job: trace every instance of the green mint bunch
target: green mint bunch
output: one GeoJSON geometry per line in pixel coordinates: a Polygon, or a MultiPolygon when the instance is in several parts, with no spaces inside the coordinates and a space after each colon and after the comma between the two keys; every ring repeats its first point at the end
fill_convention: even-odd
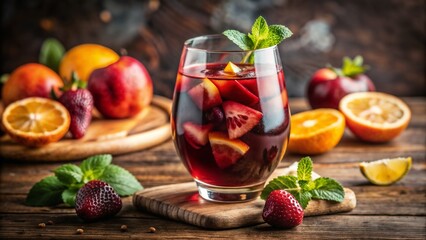
{"type": "Polygon", "coordinates": [[[350,57],[344,57],[343,59],[342,68],[335,68],[331,66],[329,66],[330,69],[334,71],[337,75],[342,76],[351,77],[355,77],[355,76],[363,73],[370,68],[366,65],[363,65],[363,57],[358,55],[353,59],[348,58],[350,57]]]}
{"type": "Polygon", "coordinates": [[[111,164],[112,156],[108,154],[104,155],[98,155],[87,158],[78,166],[74,164],[65,164],[54,170],[54,176],[49,176],[43,179],[34,185],[29,192],[26,199],[26,204],[32,206],[51,206],[64,203],[70,206],[75,206],[75,201],[77,192],[83,185],[92,180],[100,180],[105,182],[112,186],[117,193],[121,196],[128,196],[139,190],[144,189],[138,181],[130,172],[116,165],[111,164]]]}
{"type": "Polygon", "coordinates": [[[280,176],[270,181],[261,193],[261,198],[266,200],[270,193],[275,190],[285,190],[293,195],[303,208],[305,209],[311,199],[330,200],[330,201],[343,202],[345,194],[341,184],[335,180],[327,177],[322,177],[312,180],[312,168],[313,164],[310,157],[304,157],[299,161],[297,171],[297,176],[280,176]]]}
{"type": "MultiPolygon", "coordinates": [[[[251,29],[251,33],[245,34],[240,32],[236,30],[227,30],[222,33],[243,50],[247,51],[270,47],[278,44],[285,39],[292,36],[291,30],[286,27],[282,25],[270,25],[269,27],[266,21],[261,15],[255,21],[251,29]]],[[[248,59],[251,64],[254,59],[250,51],[245,57],[242,62],[247,62],[248,59]]]]}

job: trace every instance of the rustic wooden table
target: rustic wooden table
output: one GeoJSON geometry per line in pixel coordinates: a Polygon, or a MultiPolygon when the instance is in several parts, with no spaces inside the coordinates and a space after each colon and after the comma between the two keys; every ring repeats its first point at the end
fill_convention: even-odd
{"type": "MultiPolygon", "coordinates": [[[[386,144],[371,144],[360,142],[347,132],[338,146],[328,153],[314,157],[314,170],[321,175],[336,178],[345,186],[353,189],[357,196],[358,206],[350,213],[305,218],[303,224],[294,229],[286,230],[273,229],[266,224],[243,228],[219,231],[206,230],[183,223],[166,219],[136,210],[132,205],[132,197],[124,198],[124,206],[119,215],[111,219],[93,223],[80,222],[73,209],[61,206],[55,207],[30,207],[23,205],[26,195],[32,185],[44,177],[52,174],[52,170],[61,164],[18,163],[2,159],[0,181],[0,239],[54,238],[59,239],[79,238],[92,239],[154,238],[165,239],[192,238],[212,238],[216,239],[229,238],[245,239],[286,238],[310,239],[317,238],[375,238],[394,239],[398,238],[426,239],[426,98],[411,98],[405,99],[412,109],[413,115],[409,128],[395,140],[386,144]],[[358,169],[358,162],[398,156],[413,156],[413,168],[403,180],[391,186],[380,187],[369,184],[358,169]],[[53,221],[54,225],[47,225],[44,229],[38,228],[38,223],[53,221]],[[128,231],[122,233],[119,228],[124,224],[128,226],[128,231]],[[82,235],[76,236],[77,228],[85,229],[82,235]],[[152,226],[156,228],[156,233],[149,233],[148,228],[152,226]]],[[[148,150],[114,157],[113,162],[131,171],[146,188],[166,184],[191,181],[191,178],[175,153],[173,144],[170,140],[165,143],[148,150]]],[[[290,103],[293,113],[307,109],[306,102],[300,99],[291,99],[290,103]]],[[[287,154],[279,167],[285,167],[302,156],[287,154]]]]}

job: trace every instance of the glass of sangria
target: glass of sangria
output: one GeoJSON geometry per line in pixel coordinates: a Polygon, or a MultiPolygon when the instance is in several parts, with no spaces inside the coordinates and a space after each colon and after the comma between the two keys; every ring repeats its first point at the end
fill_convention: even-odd
{"type": "Polygon", "coordinates": [[[176,149],[185,166],[197,184],[200,196],[207,200],[219,202],[240,202],[252,200],[259,196],[267,179],[275,169],[283,157],[288,143],[290,124],[290,113],[282,66],[277,46],[250,51],[242,51],[223,35],[208,35],[190,39],[185,42],[181,57],[175,86],[172,113],[172,134],[176,149]]]}

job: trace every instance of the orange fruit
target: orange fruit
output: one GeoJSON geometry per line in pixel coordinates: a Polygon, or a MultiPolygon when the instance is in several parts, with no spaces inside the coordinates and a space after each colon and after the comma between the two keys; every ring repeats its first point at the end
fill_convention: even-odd
{"type": "Polygon", "coordinates": [[[119,59],[119,55],[117,53],[110,49],[101,45],[95,44],[82,44],[74,47],[67,52],[62,59],[60,64],[59,69],[60,76],[70,81],[72,71],[75,71],[78,75],[80,79],[87,82],[91,73],[96,69],[105,67],[115,62],[119,59]]]}
{"type": "Polygon", "coordinates": [[[295,114],[291,117],[291,125],[290,138],[288,148],[289,151],[301,154],[320,154],[330,150],[338,144],[343,135],[345,127],[345,117],[338,111],[333,109],[323,108],[324,109],[319,109],[307,111],[295,114]]]}
{"type": "Polygon", "coordinates": [[[29,63],[23,65],[19,67],[13,71],[4,85],[2,91],[2,100],[4,105],[6,106],[15,101],[29,97],[40,97],[49,98],[52,88],[56,91],[57,95],[59,92],[59,88],[63,86],[63,83],[59,75],[49,68],[41,64],[35,63],[29,63]]]}
{"type": "Polygon", "coordinates": [[[411,112],[408,106],[399,98],[388,94],[377,92],[360,92],[350,94],[341,99],[339,106],[340,111],[345,115],[347,124],[352,133],[362,140],[370,142],[386,142],[391,140],[401,134],[408,125],[411,118],[411,112]]]}
{"type": "Polygon", "coordinates": [[[242,141],[238,139],[229,139],[227,133],[217,132],[210,132],[208,136],[212,151],[217,164],[221,168],[225,168],[230,166],[234,164],[249,150],[249,146],[242,141]]]}
{"type": "Polygon", "coordinates": [[[2,123],[6,132],[10,135],[11,138],[20,143],[27,146],[40,146],[60,140],[68,131],[70,123],[70,116],[66,108],[58,102],[50,99],[36,97],[32,97],[17,101],[11,104],[4,110],[2,118],[2,123]]]}

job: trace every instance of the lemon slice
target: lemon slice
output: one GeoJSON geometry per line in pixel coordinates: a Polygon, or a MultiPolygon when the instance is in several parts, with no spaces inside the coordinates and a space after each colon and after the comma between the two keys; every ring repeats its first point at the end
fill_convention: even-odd
{"type": "Polygon", "coordinates": [[[228,62],[228,63],[224,69],[224,72],[230,74],[234,75],[242,70],[238,67],[238,66],[231,62],[228,62]]]}
{"type": "Polygon", "coordinates": [[[363,175],[372,183],[378,185],[389,185],[394,183],[400,180],[407,174],[411,167],[412,161],[411,157],[406,158],[400,157],[401,158],[386,159],[378,160],[370,162],[364,162],[360,163],[360,169],[363,175]]]}

